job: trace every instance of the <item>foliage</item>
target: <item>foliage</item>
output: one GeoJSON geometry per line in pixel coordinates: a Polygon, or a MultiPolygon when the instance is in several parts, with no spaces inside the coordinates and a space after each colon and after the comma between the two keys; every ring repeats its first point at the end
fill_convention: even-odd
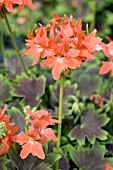
{"type": "MultiPolygon", "coordinates": [[[[50,170],[55,169],[55,165],[59,160],[59,169],[64,170],[107,170],[106,167],[113,167],[113,85],[113,68],[112,64],[113,60],[113,47],[111,44],[113,37],[113,0],[89,0],[61,0],[63,1],[55,0],[34,0],[33,3],[35,6],[36,10],[32,11],[28,7],[24,7],[21,11],[19,9],[20,1],[15,5],[14,5],[12,13],[7,13],[7,16],[12,28],[19,50],[20,54],[26,53],[25,48],[25,41],[28,29],[32,29],[34,24],[37,23],[37,29],[42,25],[47,25],[51,20],[54,13],[56,12],[59,17],[63,16],[65,13],[68,19],[70,15],[73,15],[75,19],[74,23],[76,24],[78,18],[82,18],[82,29],[85,30],[84,33],[87,37],[89,27],[90,33],[95,27],[97,30],[97,36],[101,37],[103,42],[102,47],[107,49],[94,54],[97,58],[92,61],[89,59],[83,63],[79,68],[66,70],[64,86],[62,123],[61,144],[60,153],[56,153],[55,149],[56,145],[53,141],[49,141],[50,134],[46,134],[49,139],[47,139],[48,143],[42,145],[46,156],[44,160],[30,154],[28,157],[23,160],[20,156],[21,149],[20,145],[16,143],[13,137],[15,132],[16,135],[21,134],[22,131],[31,138],[35,136],[36,123],[34,118],[26,113],[26,108],[29,108],[36,113],[40,110],[45,109],[56,119],[58,118],[59,110],[59,99],[60,81],[54,81],[51,75],[51,71],[49,68],[40,66],[40,59],[38,65],[32,66],[31,56],[22,56],[23,63],[28,71],[28,75],[25,74],[20,61],[14,49],[7,26],[4,19],[1,19],[3,17],[1,11],[1,1],[0,3],[0,109],[0,170],[50,170]],[[8,147],[2,155],[2,147],[7,144],[8,147]],[[110,38],[104,38],[109,35],[110,38]],[[89,22],[89,26],[85,25],[89,22]],[[4,110],[5,106],[8,110],[4,110]]],[[[47,124],[48,118],[43,121],[38,117],[41,122],[39,126],[43,126],[47,124]]],[[[37,137],[37,143],[41,139],[44,128],[40,133],[40,139],[37,137]]],[[[53,128],[54,132],[57,133],[57,124],[53,128]]],[[[50,130],[53,124],[49,119],[50,130]]],[[[46,35],[49,36],[49,30],[46,35]]],[[[41,141],[40,147],[44,141],[41,141]]],[[[33,36],[35,32],[31,32],[33,36]]],[[[53,45],[51,42],[51,49],[53,45]]]]}

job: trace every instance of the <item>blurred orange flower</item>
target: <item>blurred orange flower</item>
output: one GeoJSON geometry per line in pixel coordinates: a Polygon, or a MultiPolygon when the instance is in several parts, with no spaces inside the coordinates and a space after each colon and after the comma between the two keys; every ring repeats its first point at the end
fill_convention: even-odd
{"type": "Polygon", "coordinates": [[[0,0],[0,6],[5,5],[6,8],[8,12],[12,12],[13,10],[13,5],[19,5],[19,9],[22,10],[25,5],[29,7],[30,9],[34,10],[35,8],[36,7],[32,4],[32,0],[0,0]]]}
{"type": "Polygon", "coordinates": [[[113,170],[113,169],[109,163],[107,163],[106,166],[106,170],[113,170]]]}
{"type": "Polygon", "coordinates": [[[103,51],[106,56],[109,60],[110,61],[102,61],[102,65],[99,71],[99,74],[105,74],[109,72],[110,70],[111,72],[112,77],[113,75],[113,40],[110,39],[110,37],[106,37],[110,42],[107,44],[106,44],[102,42],[101,44],[103,48],[103,51]]]}

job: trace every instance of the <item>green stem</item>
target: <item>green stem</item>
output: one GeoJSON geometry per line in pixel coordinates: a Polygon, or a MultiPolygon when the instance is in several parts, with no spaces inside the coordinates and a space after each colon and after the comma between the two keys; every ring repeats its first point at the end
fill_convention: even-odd
{"type": "MultiPolygon", "coordinates": [[[[61,135],[62,125],[62,117],[63,103],[63,99],[64,85],[64,75],[62,72],[60,79],[60,88],[59,103],[59,112],[58,119],[59,121],[60,119],[61,123],[58,124],[58,136],[57,134],[58,139],[56,147],[56,153],[60,153],[60,149],[61,135]]],[[[56,170],[58,170],[59,166],[59,161],[57,161],[56,164],[56,170]]]]}
{"type": "Polygon", "coordinates": [[[1,45],[1,49],[3,61],[5,64],[5,54],[4,47],[3,34],[3,30],[1,30],[1,40],[0,38],[1,45]]]}
{"type": "Polygon", "coordinates": [[[10,24],[6,15],[5,13],[5,20],[10,33],[11,38],[15,49],[19,58],[20,61],[23,69],[27,76],[27,71],[25,67],[24,63],[21,57],[18,47],[13,34],[10,24]]]}
{"type": "Polygon", "coordinates": [[[93,0],[89,2],[91,3],[90,6],[90,11],[93,17],[91,22],[90,25],[90,31],[92,31],[93,30],[95,26],[95,22],[96,12],[96,0],[93,0]]]}
{"type": "Polygon", "coordinates": [[[76,124],[81,115],[81,113],[78,113],[76,116],[75,121],[74,119],[74,124],[76,124]]]}
{"type": "Polygon", "coordinates": [[[112,77],[113,76],[109,75],[109,78],[105,87],[104,91],[102,92],[102,96],[103,98],[106,93],[106,91],[107,91],[109,86],[112,79],[112,77]]]}

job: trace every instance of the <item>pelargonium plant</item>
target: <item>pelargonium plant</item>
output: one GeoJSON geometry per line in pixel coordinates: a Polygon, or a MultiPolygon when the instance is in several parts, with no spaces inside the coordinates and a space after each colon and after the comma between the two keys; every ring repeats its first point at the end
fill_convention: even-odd
{"type": "MultiPolygon", "coordinates": [[[[0,110],[0,154],[2,162],[4,162],[3,166],[0,165],[5,170],[5,165],[10,163],[4,160],[6,154],[14,163],[14,168],[20,169],[47,169],[52,167],[56,170],[60,168],[61,159],[67,160],[66,159],[63,153],[69,158],[71,163],[75,165],[81,170],[85,169],[88,170],[112,170],[110,163],[112,159],[104,158],[105,154],[105,147],[98,142],[99,140],[108,144],[109,140],[107,137],[108,133],[106,129],[101,128],[108,123],[110,119],[105,113],[99,114],[104,107],[104,102],[108,102],[108,100],[104,98],[106,91],[111,80],[111,77],[101,95],[95,94],[90,95],[90,100],[94,100],[97,108],[101,107],[95,111],[93,109],[85,110],[84,116],[79,114],[85,105],[81,102],[79,105],[77,93],[74,97],[76,87],[70,85],[70,82],[67,83],[65,88],[65,75],[71,76],[71,73],[81,67],[82,63],[83,63],[90,59],[95,59],[95,54],[102,50],[111,62],[103,61],[100,69],[99,74],[104,74],[110,71],[113,76],[112,58],[113,54],[113,41],[107,37],[110,42],[107,44],[103,43],[100,37],[96,36],[97,30],[95,29],[89,32],[88,24],[86,24],[86,30],[83,30],[82,22],[82,18],[79,18],[75,24],[74,17],[71,15],[69,19],[65,13],[63,17],[58,17],[56,13],[54,13],[53,17],[49,23],[45,26],[39,23],[38,29],[35,23],[32,30],[28,30],[26,42],[26,47],[27,47],[22,56],[21,56],[7,17],[13,10],[14,5],[20,8],[18,10],[22,10],[24,6],[28,6],[32,10],[36,9],[32,3],[32,0],[0,0],[0,17],[6,21],[13,43],[19,57],[24,73],[21,78],[18,77],[18,81],[20,80],[20,84],[12,87],[10,95],[14,96],[24,97],[23,104],[22,105],[26,115],[25,122],[25,127],[21,131],[21,127],[17,126],[15,122],[11,122],[10,118],[7,114],[7,106],[0,110]],[[53,79],[61,83],[56,85],[51,86],[50,90],[52,91],[54,98],[59,103],[58,119],[53,119],[52,116],[51,110],[40,107],[40,103],[45,101],[38,99],[43,96],[45,85],[45,78],[36,79],[30,75],[25,66],[23,59],[26,55],[30,55],[32,60],[32,67],[40,62],[40,66],[44,68],[48,67],[50,69],[53,79]],[[68,110],[75,113],[74,117],[70,116],[67,124],[68,128],[68,139],[62,137],[62,132],[65,127],[63,124],[63,109],[68,110]],[[47,146],[51,151],[51,146],[49,146],[49,140],[57,141],[56,147],[52,145],[54,156],[47,153],[47,146]],[[58,124],[57,132],[52,129],[53,125],[55,125],[58,124]],[[62,138],[67,145],[61,148],[62,138]],[[64,90],[66,94],[66,86],[69,90],[71,92],[64,95],[64,90]],[[75,142],[71,142],[75,147],[67,142],[71,140],[75,142]],[[30,106],[23,107],[26,103],[30,106]],[[17,156],[21,164],[16,160],[17,156]],[[51,166],[47,163],[51,161],[51,166]],[[39,88],[39,94],[36,88],[39,88]],[[79,125],[75,124],[79,121],[79,125]],[[82,146],[86,144],[86,148],[82,146]],[[55,94],[58,92],[59,90],[59,94],[55,94]],[[66,109],[62,108],[66,106],[66,109]],[[31,94],[32,98],[29,97],[31,94]],[[29,76],[31,80],[28,79],[29,76]],[[30,158],[31,162],[29,163],[30,158]]],[[[1,85],[6,91],[7,86],[1,83],[1,85]]],[[[56,103],[47,97],[49,105],[51,102],[56,103]]],[[[12,84],[17,82],[13,79],[12,84]]],[[[11,102],[10,108],[13,104],[11,102]]]]}
{"type": "MultiPolygon", "coordinates": [[[[55,13],[53,17],[53,18],[50,22],[46,27],[39,24],[40,27],[37,30],[35,24],[31,32],[29,30],[27,35],[26,44],[27,48],[23,55],[32,55],[33,61],[33,65],[37,64],[40,58],[41,60],[40,66],[47,66],[52,69],[52,75],[54,80],[56,80],[60,79],[60,85],[59,106],[59,121],[62,121],[63,98],[64,78],[64,74],[66,74],[72,70],[72,69],[76,69],[84,62],[88,59],[90,58],[92,59],[96,59],[92,52],[98,52],[103,48],[100,44],[102,40],[100,37],[95,37],[96,32],[97,32],[95,28],[90,34],[88,28],[88,23],[86,26],[86,34],[82,29],[82,18],[78,19],[78,20],[77,24],[74,24],[74,19],[71,15],[69,20],[64,14],[64,17],[59,18],[55,13]]],[[[58,128],[58,140],[56,148],[56,152],[59,153],[60,151],[60,145],[61,135],[62,125],[63,124],[59,123],[58,128]]],[[[57,161],[56,168],[57,170],[58,168],[58,163],[57,161]]]]}

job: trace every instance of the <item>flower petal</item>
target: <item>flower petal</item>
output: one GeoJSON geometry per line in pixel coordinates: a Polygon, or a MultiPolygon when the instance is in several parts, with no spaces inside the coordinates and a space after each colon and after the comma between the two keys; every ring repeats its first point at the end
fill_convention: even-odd
{"type": "Polygon", "coordinates": [[[44,129],[40,132],[43,134],[49,139],[51,139],[55,141],[59,140],[58,139],[54,133],[54,131],[50,128],[46,128],[48,129],[44,129]]]}
{"type": "Polygon", "coordinates": [[[102,65],[99,71],[99,74],[105,74],[109,72],[113,67],[113,64],[112,63],[103,61],[102,64],[102,65]]]}

